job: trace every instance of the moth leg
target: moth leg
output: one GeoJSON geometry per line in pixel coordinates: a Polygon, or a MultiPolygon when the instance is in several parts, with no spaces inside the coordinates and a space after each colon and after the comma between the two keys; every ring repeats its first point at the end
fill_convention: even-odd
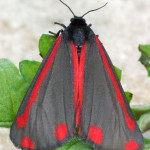
{"type": "Polygon", "coordinates": [[[56,22],[53,23],[61,26],[65,29],[66,29],[66,26],[63,24],[56,22]]]}
{"type": "Polygon", "coordinates": [[[57,37],[60,36],[58,35],[64,31],[62,29],[60,30],[56,33],[55,33],[51,31],[48,32],[50,33],[57,37]]]}
{"type": "MultiPolygon", "coordinates": [[[[58,37],[61,32],[63,32],[62,28],[61,30],[60,30],[56,33],[55,33],[51,31],[48,32],[52,34],[57,37],[58,37]]],[[[39,55],[43,58],[42,54],[40,52],[39,55]]]]}
{"type": "Polygon", "coordinates": [[[39,55],[43,58],[44,58],[40,52],[39,55]]]}
{"type": "Polygon", "coordinates": [[[92,25],[93,24],[89,24],[88,27],[91,27],[92,25]]]}

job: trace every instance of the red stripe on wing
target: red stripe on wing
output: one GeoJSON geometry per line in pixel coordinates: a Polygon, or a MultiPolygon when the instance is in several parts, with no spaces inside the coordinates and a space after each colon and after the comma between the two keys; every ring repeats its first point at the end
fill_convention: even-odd
{"type": "Polygon", "coordinates": [[[86,41],[82,47],[80,57],[80,61],[79,61],[77,53],[77,50],[75,44],[72,42],[71,41],[72,51],[73,66],[74,76],[74,108],[76,112],[76,126],[79,126],[81,121],[80,122],[80,117],[82,109],[83,95],[83,91],[84,75],[84,71],[85,61],[86,45],[86,41]]]}
{"type": "Polygon", "coordinates": [[[20,116],[17,118],[16,123],[19,128],[21,128],[25,127],[28,119],[29,113],[29,111],[31,107],[35,101],[38,96],[38,93],[41,85],[50,68],[53,61],[58,48],[61,40],[61,36],[59,36],[56,41],[54,45],[54,48],[47,61],[37,80],[32,92],[26,108],[24,113],[20,116]]]}
{"type": "Polygon", "coordinates": [[[79,69],[78,71],[78,59],[77,50],[75,44],[74,45],[73,41],[71,41],[72,51],[73,66],[74,76],[74,108],[76,111],[78,99],[78,90],[79,86],[78,83],[79,85],[78,73],[79,69]]]}
{"type": "Polygon", "coordinates": [[[86,46],[86,41],[83,46],[82,46],[80,58],[79,71],[79,93],[80,107],[82,112],[82,108],[83,96],[83,88],[84,84],[83,86],[84,82],[84,72],[85,60],[86,46]]]}
{"type": "Polygon", "coordinates": [[[109,63],[105,54],[103,50],[102,45],[99,40],[97,36],[95,36],[96,41],[98,45],[100,53],[102,57],[102,59],[106,68],[106,70],[107,70],[110,77],[112,81],[116,91],[116,95],[119,102],[122,107],[124,112],[125,118],[127,125],[130,130],[134,130],[135,128],[135,124],[134,120],[131,119],[128,114],[123,98],[119,87],[115,77],[109,63]]]}

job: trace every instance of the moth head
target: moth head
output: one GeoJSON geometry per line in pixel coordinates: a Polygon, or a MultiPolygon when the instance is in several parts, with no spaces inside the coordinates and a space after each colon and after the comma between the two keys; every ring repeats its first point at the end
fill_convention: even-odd
{"type": "Polygon", "coordinates": [[[86,25],[86,22],[84,18],[83,17],[79,17],[75,16],[74,18],[71,18],[70,22],[71,20],[71,24],[76,25],[86,25]]]}

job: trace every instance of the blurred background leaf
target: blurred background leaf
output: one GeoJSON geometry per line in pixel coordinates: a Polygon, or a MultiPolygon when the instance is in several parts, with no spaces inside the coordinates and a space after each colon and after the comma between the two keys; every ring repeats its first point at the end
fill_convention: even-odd
{"type": "Polygon", "coordinates": [[[49,34],[42,34],[41,38],[40,36],[39,45],[39,49],[40,53],[42,56],[43,57],[46,55],[50,48],[53,44],[56,39],[56,37],[49,34]]]}
{"type": "Polygon", "coordinates": [[[17,68],[12,62],[7,59],[0,59],[0,126],[3,127],[10,127],[18,111],[18,109],[28,88],[30,84],[27,83],[20,74],[18,69],[17,68]]]}
{"type": "Polygon", "coordinates": [[[144,131],[150,130],[150,112],[146,113],[142,115],[141,116],[138,122],[139,127],[141,131],[142,132],[146,132],[144,131]]]}
{"type": "Polygon", "coordinates": [[[115,66],[114,67],[114,68],[119,79],[120,81],[121,79],[122,70],[115,66]]]}
{"type": "Polygon", "coordinates": [[[136,120],[138,120],[142,114],[143,115],[145,113],[146,113],[150,112],[150,102],[149,104],[139,105],[135,105],[131,106],[131,109],[134,116],[136,120]]]}
{"type": "Polygon", "coordinates": [[[146,138],[144,138],[144,142],[145,146],[143,150],[150,150],[150,139],[146,138]]]}
{"type": "Polygon", "coordinates": [[[150,45],[139,45],[139,51],[141,52],[141,56],[139,60],[145,67],[148,73],[148,76],[150,76],[150,45]]]}
{"type": "Polygon", "coordinates": [[[125,91],[125,94],[128,101],[128,103],[130,103],[132,99],[133,95],[131,92],[127,91],[125,91]]]}
{"type": "Polygon", "coordinates": [[[20,62],[19,65],[19,69],[21,74],[26,81],[27,81],[30,85],[32,81],[41,63],[41,62],[36,61],[24,60],[20,62]]]}

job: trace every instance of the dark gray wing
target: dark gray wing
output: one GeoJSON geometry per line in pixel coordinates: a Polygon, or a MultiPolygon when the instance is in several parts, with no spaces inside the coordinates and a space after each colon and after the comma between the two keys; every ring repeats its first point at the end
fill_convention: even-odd
{"type": "Polygon", "coordinates": [[[84,76],[83,100],[83,102],[81,117],[81,131],[80,135],[97,150],[142,150],[144,144],[142,135],[135,121],[128,103],[122,88],[111,61],[108,56],[104,48],[96,36],[91,36],[89,41],[87,41],[86,50],[84,76]]]}
{"type": "Polygon", "coordinates": [[[45,57],[25,97],[21,105],[15,120],[11,128],[10,135],[11,140],[13,141],[14,145],[20,148],[27,150],[33,149],[34,150],[50,150],[54,149],[63,143],[63,142],[73,138],[74,136],[74,129],[75,125],[74,116],[74,102],[73,97],[74,93],[73,88],[73,73],[72,54],[72,49],[70,43],[70,41],[66,40],[67,36],[67,33],[63,33],[57,40],[54,45],[49,51],[45,57]]]}

